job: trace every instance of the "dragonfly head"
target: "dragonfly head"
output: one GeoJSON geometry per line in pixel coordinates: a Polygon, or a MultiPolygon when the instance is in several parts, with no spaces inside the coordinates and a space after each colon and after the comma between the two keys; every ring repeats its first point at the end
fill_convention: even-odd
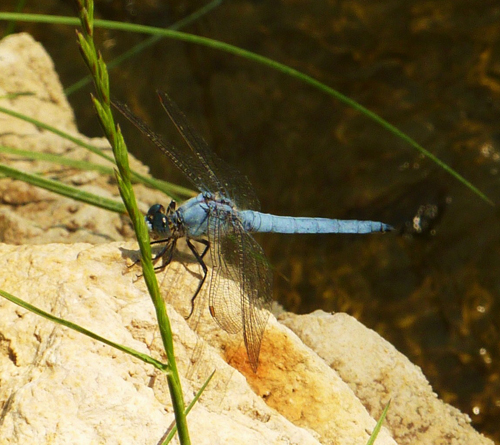
{"type": "Polygon", "coordinates": [[[171,232],[168,219],[165,213],[165,209],[161,204],[156,204],[151,206],[145,218],[146,225],[148,226],[148,230],[154,234],[160,235],[163,237],[171,237],[171,232]]]}

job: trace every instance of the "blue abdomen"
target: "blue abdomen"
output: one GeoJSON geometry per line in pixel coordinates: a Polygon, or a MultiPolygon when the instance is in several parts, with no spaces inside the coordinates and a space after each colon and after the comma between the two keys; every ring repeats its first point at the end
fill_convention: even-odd
{"type": "Polygon", "coordinates": [[[359,234],[375,232],[383,232],[393,230],[391,226],[380,222],[368,221],[331,219],[323,218],[278,216],[249,210],[239,212],[245,229],[250,232],[261,232],[286,233],[290,234],[295,233],[313,234],[322,233],[346,233],[359,234]]]}

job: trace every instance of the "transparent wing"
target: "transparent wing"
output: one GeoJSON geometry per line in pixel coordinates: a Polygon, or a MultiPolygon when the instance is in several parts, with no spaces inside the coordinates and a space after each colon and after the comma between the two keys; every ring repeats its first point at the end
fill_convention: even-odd
{"type": "Polygon", "coordinates": [[[165,142],[162,137],[153,131],[142,121],[132,113],[126,105],[113,101],[113,105],[128,119],[187,176],[200,191],[214,194],[214,199],[209,202],[208,232],[213,268],[209,291],[209,305],[213,317],[223,329],[230,333],[236,333],[242,330],[247,351],[252,368],[256,371],[262,339],[267,321],[272,300],[271,289],[271,270],[260,247],[249,233],[245,231],[237,211],[223,199],[228,198],[240,209],[259,209],[259,202],[247,178],[218,158],[193,128],[174,102],[165,93],[158,91],[159,96],[165,110],[191,150],[180,150],[174,146],[165,142]]]}
{"type": "Polygon", "coordinates": [[[145,123],[132,112],[127,105],[113,99],[112,104],[118,110],[147,137],[153,145],[160,149],[166,156],[170,158],[174,165],[182,171],[201,192],[213,192],[217,190],[217,182],[209,174],[200,163],[199,160],[186,150],[181,150],[171,144],[165,142],[161,135],[156,133],[145,123]]]}
{"type": "MultiPolygon", "coordinates": [[[[223,161],[212,151],[204,140],[192,126],[173,100],[164,92],[157,90],[163,107],[178,130],[198,160],[198,163],[201,168],[203,177],[211,188],[209,191],[213,193],[218,192],[224,197],[229,198],[241,209],[252,209],[259,210],[260,206],[258,199],[247,177],[223,161]]],[[[167,152],[166,154],[171,157],[167,152]]]]}
{"type": "Polygon", "coordinates": [[[220,206],[214,206],[209,216],[209,230],[208,235],[211,245],[211,254],[213,269],[209,292],[209,304],[212,315],[220,326],[229,333],[235,333],[243,329],[244,340],[251,366],[255,371],[257,367],[261,344],[272,301],[271,287],[272,279],[272,274],[261,248],[249,233],[245,231],[236,213],[228,211],[220,206]]]}

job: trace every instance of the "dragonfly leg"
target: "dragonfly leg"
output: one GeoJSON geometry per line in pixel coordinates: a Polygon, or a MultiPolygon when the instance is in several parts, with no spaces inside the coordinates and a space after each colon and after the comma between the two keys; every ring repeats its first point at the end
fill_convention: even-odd
{"type": "Polygon", "coordinates": [[[172,199],[167,209],[166,214],[168,216],[173,214],[174,213],[175,213],[177,202],[173,200],[172,199]]]}
{"type": "Polygon", "coordinates": [[[194,305],[195,301],[206,279],[208,272],[208,270],[203,258],[209,249],[210,248],[210,244],[208,240],[201,239],[196,241],[204,245],[204,250],[200,255],[196,248],[189,239],[186,239],[186,243],[192,252],[203,271],[203,276],[199,282],[198,286],[191,300],[191,309],[189,314],[186,318],[186,320],[190,318],[194,311],[194,305]]]}
{"type": "Polygon", "coordinates": [[[202,243],[205,247],[201,255],[200,256],[201,259],[203,259],[205,255],[208,251],[210,247],[210,243],[208,240],[200,239],[201,240],[197,240],[201,245],[202,243]]]}
{"type": "MultiPolygon", "coordinates": [[[[168,238],[166,239],[156,240],[149,243],[152,245],[162,243],[166,243],[165,247],[161,249],[161,251],[151,259],[155,262],[162,256],[163,256],[168,248],[168,243],[172,239],[168,238]]],[[[132,264],[127,267],[131,268],[140,263],[141,259],[140,258],[136,260],[132,263],[132,264]]]]}
{"type": "Polygon", "coordinates": [[[161,271],[165,269],[172,261],[173,253],[177,240],[178,239],[172,238],[167,238],[169,239],[158,240],[151,242],[151,245],[160,243],[165,242],[165,246],[152,258],[153,263],[156,263],[162,257],[162,264],[154,268],[155,271],[161,271]]]}
{"type": "MultiPolygon", "coordinates": [[[[160,251],[160,252],[153,257],[152,260],[154,264],[159,260],[157,259],[163,258],[162,264],[159,266],[154,268],[155,271],[161,271],[165,269],[171,261],[173,256],[173,251],[177,240],[172,238],[157,240],[150,243],[151,245],[161,243],[165,243],[165,245],[160,251]],[[165,260],[165,254],[168,249],[168,256],[165,260]]],[[[132,267],[141,262],[140,258],[133,262],[128,268],[132,267]]],[[[140,274],[136,277],[139,278],[143,276],[143,274],[140,274]]]]}

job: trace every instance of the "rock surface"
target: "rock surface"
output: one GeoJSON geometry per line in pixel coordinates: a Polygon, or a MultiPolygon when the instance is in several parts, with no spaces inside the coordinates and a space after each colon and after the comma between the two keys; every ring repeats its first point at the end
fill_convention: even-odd
{"type": "MultiPolygon", "coordinates": [[[[196,312],[188,324],[184,318],[200,273],[196,264],[175,261],[166,272],[158,276],[167,301],[185,397],[188,402],[214,368],[218,372],[188,418],[193,443],[297,443],[365,444],[386,402],[393,399],[386,423],[378,438],[376,444],[411,443],[492,443],[472,429],[466,416],[437,399],[420,370],[376,334],[344,314],[333,315],[317,312],[306,316],[282,315],[282,325],[271,316],[264,338],[258,372],[254,375],[249,366],[241,336],[231,336],[220,330],[199,298],[196,312]]],[[[173,419],[166,378],[150,366],[124,353],[47,320],[0,298],[0,435],[3,443],[104,443],[157,444],[173,419]]],[[[0,288],[54,315],[65,318],[107,338],[165,361],[151,301],[135,268],[128,268],[137,257],[133,236],[127,218],[85,205],[4,177],[0,181],[0,261],[0,288]]],[[[48,55],[28,34],[10,36],[0,42],[0,96],[29,91],[35,95],[0,100],[0,106],[24,113],[108,150],[105,140],[89,140],[77,134],[73,116],[48,55]]],[[[53,153],[103,164],[102,159],[43,129],[0,113],[0,144],[28,150],[53,153]]],[[[88,173],[40,161],[28,161],[17,156],[1,154],[1,162],[26,171],[37,172],[100,195],[119,199],[114,180],[95,172],[88,173]]],[[[167,198],[142,186],[135,187],[142,211],[154,202],[164,202],[167,198]]],[[[133,160],[134,170],[148,171],[133,160]]]]}

